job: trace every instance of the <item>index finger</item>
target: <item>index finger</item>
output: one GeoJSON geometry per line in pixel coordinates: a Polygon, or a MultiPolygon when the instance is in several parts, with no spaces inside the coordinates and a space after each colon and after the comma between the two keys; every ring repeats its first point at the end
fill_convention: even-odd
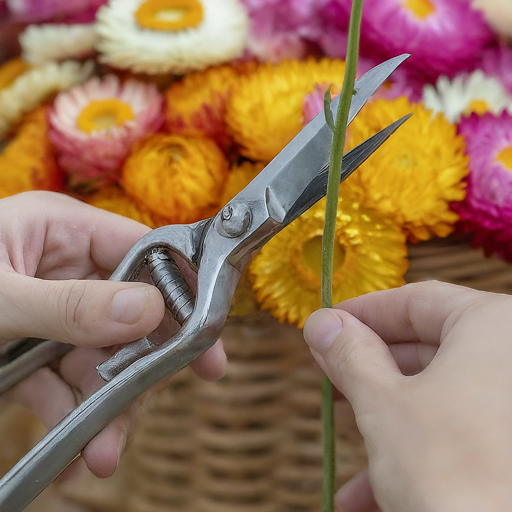
{"type": "Polygon", "coordinates": [[[344,310],[350,313],[373,330],[387,343],[420,342],[439,346],[440,341],[463,312],[473,304],[481,300],[485,292],[481,292],[464,287],[435,281],[420,283],[410,284],[399,288],[371,293],[338,304],[333,307],[344,310]]]}

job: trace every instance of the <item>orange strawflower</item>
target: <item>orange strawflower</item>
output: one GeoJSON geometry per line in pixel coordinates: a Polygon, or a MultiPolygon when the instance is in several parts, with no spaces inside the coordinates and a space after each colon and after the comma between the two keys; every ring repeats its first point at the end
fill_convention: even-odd
{"type": "Polygon", "coordinates": [[[169,87],[166,93],[167,104],[166,117],[166,125],[169,132],[190,136],[201,136],[208,137],[216,141],[223,150],[228,150],[232,144],[232,139],[228,134],[224,118],[225,114],[226,102],[232,87],[239,77],[237,70],[232,65],[221,65],[223,66],[211,67],[204,71],[186,75],[183,80],[175,82],[169,87]]]}
{"type": "Polygon", "coordinates": [[[64,182],[64,175],[57,165],[55,160],[53,148],[47,137],[48,129],[45,112],[46,108],[41,107],[32,114],[28,116],[18,131],[15,138],[9,143],[0,155],[0,198],[31,190],[60,190],[64,182]]]}
{"type": "Polygon", "coordinates": [[[137,143],[123,166],[121,182],[126,192],[136,203],[148,209],[151,213],[163,218],[169,223],[188,223],[198,221],[211,215],[218,210],[223,187],[228,174],[228,164],[226,158],[215,143],[209,139],[185,137],[178,135],[157,134],[137,143]]]}
{"type": "Polygon", "coordinates": [[[264,64],[251,74],[241,78],[234,84],[226,109],[226,123],[243,155],[253,160],[267,162],[273,159],[284,147],[303,128],[303,114],[302,107],[305,95],[314,91],[316,84],[334,84],[340,87],[343,81],[345,66],[344,61],[328,59],[318,61],[310,59],[303,61],[284,61],[276,65],[264,64]]]}
{"type": "Polygon", "coordinates": [[[116,185],[110,185],[102,188],[87,199],[87,202],[93,206],[124,216],[151,227],[156,227],[155,222],[150,213],[130,199],[122,189],[116,185]]]}

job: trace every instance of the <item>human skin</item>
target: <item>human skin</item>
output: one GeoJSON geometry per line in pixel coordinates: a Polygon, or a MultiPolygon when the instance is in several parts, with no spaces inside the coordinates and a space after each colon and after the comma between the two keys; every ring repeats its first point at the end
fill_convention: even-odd
{"type": "Polygon", "coordinates": [[[506,295],[494,294],[436,282],[428,282],[366,295],[314,313],[305,324],[304,335],[317,362],[352,405],[368,451],[369,471],[358,475],[342,487],[336,497],[337,512],[506,512],[512,507],[512,298],[506,295]]]}
{"type": "MultiPolygon", "coordinates": [[[[42,368],[7,393],[7,397],[30,408],[50,429],[81,402],[104,384],[94,368],[110,356],[114,346],[134,341],[156,329],[163,319],[165,307],[161,293],[154,286],[141,283],[112,282],[106,280],[129,250],[150,228],[129,219],[93,207],[64,195],[50,192],[28,192],[0,200],[0,344],[28,336],[51,339],[78,346],[51,368],[42,368]]],[[[82,452],[82,459],[92,473],[99,477],[107,477],[113,474],[126,443],[132,433],[144,402],[142,398],[125,411],[91,441],[82,452]]],[[[224,373],[227,359],[219,342],[191,366],[200,376],[209,380],[220,378],[224,373]]],[[[68,476],[73,468],[67,468],[68,476]]]]}

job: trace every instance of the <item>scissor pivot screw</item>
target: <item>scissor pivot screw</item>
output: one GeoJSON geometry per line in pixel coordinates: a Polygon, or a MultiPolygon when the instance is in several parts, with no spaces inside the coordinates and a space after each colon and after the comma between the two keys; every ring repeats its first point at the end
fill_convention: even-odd
{"type": "Polygon", "coordinates": [[[251,222],[251,212],[247,205],[240,203],[236,203],[225,206],[221,213],[221,221],[219,227],[219,233],[223,236],[230,238],[234,238],[239,236],[246,232],[251,222]]]}

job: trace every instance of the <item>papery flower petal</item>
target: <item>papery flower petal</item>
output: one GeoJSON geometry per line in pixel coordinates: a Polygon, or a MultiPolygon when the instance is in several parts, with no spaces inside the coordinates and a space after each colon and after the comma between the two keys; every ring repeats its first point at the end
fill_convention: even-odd
{"type": "Polygon", "coordinates": [[[129,196],[136,202],[157,216],[167,219],[168,223],[186,223],[195,222],[214,214],[219,209],[222,190],[228,174],[228,164],[224,155],[213,141],[203,138],[190,138],[177,135],[156,134],[137,143],[122,169],[122,185],[129,196]]]}
{"type": "Polygon", "coordinates": [[[81,58],[94,53],[94,46],[98,39],[95,29],[94,24],[78,24],[74,25],[62,24],[44,24],[42,25],[29,25],[19,38],[23,57],[26,62],[33,64],[39,64],[56,60],[58,61],[70,58],[81,58]]]}
{"type": "Polygon", "coordinates": [[[232,140],[227,131],[225,120],[226,102],[233,86],[239,78],[239,70],[230,64],[209,68],[204,71],[188,74],[180,81],[173,82],[166,92],[167,105],[166,114],[166,126],[169,132],[189,136],[199,136],[211,138],[217,142],[222,149],[228,151],[232,144],[232,140]]]}
{"type": "Polygon", "coordinates": [[[424,105],[435,113],[441,112],[452,122],[458,122],[461,116],[473,113],[482,114],[488,112],[499,114],[505,110],[512,110],[512,95],[508,93],[504,86],[497,78],[486,76],[482,70],[477,70],[470,74],[459,75],[450,81],[447,77],[443,76],[438,79],[436,86],[426,85],[424,89],[424,105]]]}
{"type": "Polygon", "coordinates": [[[18,131],[15,137],[0,154],[0,198],[31,190],[60,190],[64,183],[64,175],[57,165],[55,159],[54,150],[47,136],[48,129],[45,112],[45,108],[41,107],[29,116],[27,118],[18,131]]]}
{"type": "Polygon", "coordinates": [[[325,59],[318,61],[309,59],[305,61],[284,61],[276,65],[264,64],[247,77],[242,77],[233,87],[226,109],[226,121],[235,141],[240,147],[241,154],[256,161],[268,162],[277,155],[292,138],[301,130],[303,118],[302,105],[305,95],[313,91],[316,84],[332,83],[340,87],[343,81],[345,66],[344,61],[325,59]]]}
{"type": "Polygon", "coordinates": [[[412,113],[411,119],[362,165],[351,179],[353,183],[358,183],[364,192],[363,204],[378,210],[384,215],[389,216],[406,229],[412,241],[427,240],[433,235],[446,236],[452,232],[458,217],[449,207],[450,202],[463,200],[465,193],[464,179],[468,173],[468,159],[465,154],[464,138],[457,135],[456,127],[440,114],[435,116],[421,104],[412,104],[403,97],[392,101],[378,100],[367,104],[349,127],[348,145],[352,148],[403,116],[412,113]]]}
{"type": "MultiPolygon", "coordinates": [[[[411,58],[403,65],[407,67],[412,66],[435,79],[442,74],[452,77],[462,72],[474,70],[478,63],[479,56],[484,47],[494,39],[494,35],[480,11],[473,9],[468,1],[462,0],[365,0],[361,29],[361,46],[363,54],[379,56],[385,59],[404,53],[412,54],[411,58]]],[[[344,5],[347,19],[350,13],[351,0],[338,0],[344,5]]]]}
{"type": "Polygon", "coordinates": [[[487,114],[481,117],[474,115],[462,119],[458,129],[464,137],[470,160],[470,171],[467,181],[467,194],[464,202],[452,204],[453,209],[459,214],[464,227],[468,230],[477,230],[473,245],[484,245],[488,254],[497,253],[503,258],[512,261],[512,207],[512,116],[506,112],[498,116],[487,114]]]}
{"type": "MultiPolygon", "coordinates": [[[[322,237],[325,214],[325,200],[322,200],[270,240],[253,260],[249,268],[249,273],[257,298],[263,309],[270,309],[271,313],[281,321],[287,321],[302,327],[308,316],[321,306],[321,271],[322,237]]],[[[344,183],[341,190],[336,222],[333,283],[333,299],[335,303],[373,291],[401,286],[404,282],[404,275],[407,269],[407,250],[404,233],[393,221],[376,211],[363,206],[344,183]]]]}
{"type": "Polygon", "coordinates": [[[152,74],[161,73],[183,74],[192,70],[201,70],[211,65],[223,63],[241,55],[245,46],[248,27],[248,20],[246,12],[238,0],[201,0],[203,17],[198,25],[182,29],[156,30],[141,26],[135,16],[141,6],[152,0],[111,0],[108,5],[99,10],[97,28],[102,40],[96,45],[101,54],[101,61],[119,68],[152,74]]]}
{"type": "MultiPolygon", "coordinates": [[[[102,79],[94,78],[82,86],[74,88],[57,96],[49,113],[50,129],[50,138],[58,150],[60,165],[68,172],[71,187],[87,184],[99,186],[103,181],[114,181],[117,177],[117,173],[134,143],[141,138],[158,130],[163,122],[162,108],[164,100],[154,85],[130,80],[122,83],[113,75],[108,75],[102,79]],[[106,126],[100,125],[90,133],[79,126],[80,117],[90,106],[99,108],[97,115],[100,122],[108,121],[106,126]],[[114,119],[115,115],[109,111],[109,102],[114,102],[114,106],[132,113],[126,122],[124,118],[114,119]],[[102,111],[103,102],[107,102],[105,112],[102,111]]],[[[96,114],[92,114],[92,123],[96,114]]]]}
{"type": "Polygon", "coordinates": [[[25,114],[29,112],[54,93],[67,89],[86,80],[92,73],[95,65],[91,62],[81,63],[73,61],[65,61],[61,63],[50,62],[30,69],[17,78],[8,86],[0,90],[0,137],[8,132],[21,118],[25,114]]]}
{"type": "Polygon", "coordinates": [[[261,60],[276,63],[286,59],[302,58],[308,54],[308,43],[317,37],[317,33],[321,32],[316,19],[316,6],[314,0],[275,0],[263,2],[254,2],[250,0],[243,0],[248,10],[250,21],[250,27],[247,46],[250,55],[254,55],[261,60]]]}
{"type": "Polygon", "coordinates": [[[118,214],[144,224],[153,228],[157,226],[150,213],[130,199],[122,189],[116,185],[110,185],[101,188],[85,200],[90,204],[98,208],[118,214]]]}

